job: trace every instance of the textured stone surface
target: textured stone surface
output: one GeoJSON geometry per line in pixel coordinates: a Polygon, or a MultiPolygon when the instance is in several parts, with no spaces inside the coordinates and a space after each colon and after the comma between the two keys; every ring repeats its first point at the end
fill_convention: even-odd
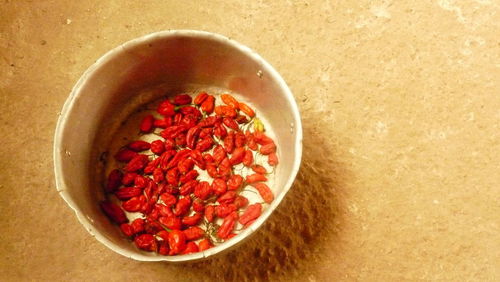
{"type": "Polygon", "coordinates": [[[0,2],[0,155],[0,276],[2,280],[169,280],[176,281],[261,279],[314,281],[339,280],[500,280],[500,178],[499,174],[500,152],[500,3],[494,0],[460,1],[208,1],[138,1],[5,1],[0,2]],[[93,239],[81,226],[55,190],[52,168],[52,142],[57,116],[72,86],[87,67],[108,50],[127,40],[152,32],[167,29],[201,29],[220,33],[235,39],[257,51],[279,70],[291,87],[302,113],[305,138],[303,164],[296,183],[276,212],[257,234],[238,249],[203,262],[188,264],[140,263],[117,255],[93,239]]]}

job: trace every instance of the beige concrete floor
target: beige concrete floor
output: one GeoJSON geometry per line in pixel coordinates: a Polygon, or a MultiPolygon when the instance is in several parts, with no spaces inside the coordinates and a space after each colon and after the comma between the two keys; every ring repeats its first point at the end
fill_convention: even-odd
{"type": "Polygon", "coordinates": [[[3,0],[0,6],[0,280],[101,280],[110,281],[141,280],[194,281],[221,278],[228,280],[293,280],[297,281],[360,280],[396,281],[405,280],[500,280],[500,4],[497,0],[457,1],[312,1],[15,1],[3,0]],[[237,250],[200,263],[178,265],[136,262],[114,253],[99,243],[86,232],[56,192],[52,167],[52,141],[58,114],[73,85],[86,68],[108,50],[126,41],[148,33],[166,29],[200,29],[224,34],[256,50],[279,70],[291,87],[302,113],[305,139],[303,163],[297,180],[278,210],[255,236],[237,250]]]}

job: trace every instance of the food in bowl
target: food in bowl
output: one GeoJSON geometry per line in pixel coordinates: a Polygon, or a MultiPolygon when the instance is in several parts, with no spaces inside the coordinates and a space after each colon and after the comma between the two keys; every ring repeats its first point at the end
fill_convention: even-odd
{"type": "Polygon", "coordinates": [[[121,229],[122,234],[130,239],[140,250],[152,252],[167,256],[181,255],[204,251],[230,239],[251,225],[275,199],[271,184],[275,169],[278,164],[277,145],[267,133],[272,131],[254,108],[226,93],[215,95],[203,91],[193,95],[183,93],[151,103],[131,118],[140,119],[136,134],[119,138],[116,142],[123,142],[122,138],[129,138],[112,153],[114,159],[107,162],[107,180],[104,186],[105,199],[99,203],[104,214],[121,229]]]}

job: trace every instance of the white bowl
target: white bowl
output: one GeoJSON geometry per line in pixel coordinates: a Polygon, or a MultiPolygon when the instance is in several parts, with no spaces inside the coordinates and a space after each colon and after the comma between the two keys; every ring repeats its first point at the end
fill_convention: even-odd
{"type": "Polygon", "coordinates": [[[205,258],[227,249],[242,241],[259,228],[283,199],[294,181],[300,165],[302,150],[302,130],[300,116],[294,97],[283,79],[273,67],[252,50],[226,37],[208,32],[188,30],[174,30],[154,33],[130,41],[111,50],[94,63],[77,82],[63,107],[56,129],[54,147],[54,160],[56,184],[60,195],[75,212],[78,219],[92,236],[115,252],[140,261],[187,261],[205,258]],[[104,177],[101,153],[107,150],[113,133],[121,122],[139,106],[162,96],[164,92],[154,91],[138,96],[138,90],[161,84],[166,85],[173,91],[182,91],[186,86],[192,83],[225,89],[238,93],[253,104],[273,127],[280,159],[273,187],[275,199],[255,223],[227,242],[203,252],[178,256],[164,256],[141,251],[122,235],[116,225],[111,224],[101,211],[97,202],[103,198],[102,185],[104,177]]]}

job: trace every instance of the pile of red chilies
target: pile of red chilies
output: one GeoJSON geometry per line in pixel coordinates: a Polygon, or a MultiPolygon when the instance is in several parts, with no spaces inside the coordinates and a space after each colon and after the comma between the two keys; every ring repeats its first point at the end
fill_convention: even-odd
{"type": "Polygon", "coordinates": [[[100,203],[101,209],[113,222],[117,223],[124,234],[132,239],[138,248],[164,255],[175,255],[192,253],[206,250],[235,236],[235,229],[238,221],[244,229],[252,224],[262,213],[262,203],[272,203],[274,196],[272,191],[265,183],[270,172],[263,166],[255,162],[255,156],[267,156],[268,168],[278,165],[275,142],[264,133],[264,127],[252,108],[228,94],[220,95],[222,103],[216,107],[216,96],[201,92],[194,99],[188,94],[177,94],[172,101],[166,99],[159,104],[155,116],[151,114],[144,117],[140,125],[141,134],[157,134],[159,139],[150,143],[142,140],[133,141],[122,148],[113,156],[121,165],[109,173],[105,187],[105,191],[108,199],[115,197],[118,201],[105,200],[100,203]],[[264,201],[249,205],[249,200],[240,194],[244,189],[251,190],[252,186],[264,201]],[[243,176],[234,168],[241,164],[252,172],[243,176]],[[201,171],[206,171],[212,182],[198,180],[201,171]],[[124,210],[135,215],[135,219],[130,222],[124,210]]]}

